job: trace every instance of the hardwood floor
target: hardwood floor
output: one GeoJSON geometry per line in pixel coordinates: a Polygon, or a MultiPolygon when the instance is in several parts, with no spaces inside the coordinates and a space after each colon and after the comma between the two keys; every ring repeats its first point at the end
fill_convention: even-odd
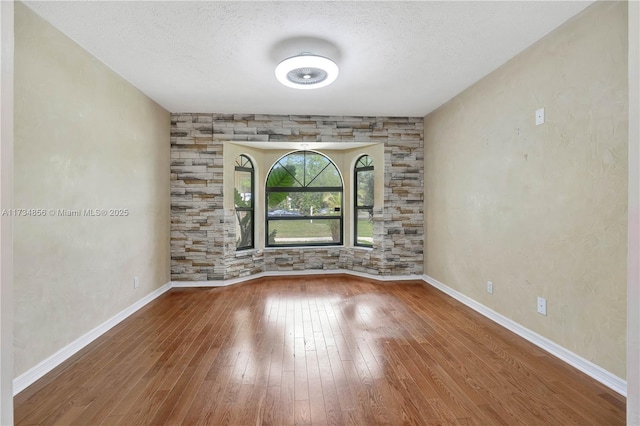
{"type": "Polygon", "coordinates": [[[167,424],[228,424],[232,425],[343,424],[362,425],[389,424],[624,425],[626,399],[435,289],[421,284],[383,284],[348,276],[265,278],[229,287],[208,289],[173,289],[114,328],[33,385],[15,397],[15,422],[19,425],[45,424],[104,425],[167,424]]]}

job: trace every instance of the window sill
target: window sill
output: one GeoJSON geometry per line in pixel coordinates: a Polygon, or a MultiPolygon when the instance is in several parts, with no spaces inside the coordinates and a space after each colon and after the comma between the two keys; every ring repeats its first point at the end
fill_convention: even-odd
{"type": "Polygon", "coordinates": [[[344,249],[352,249],[364,251],[369,251],[369,252],[373,251],[373,247],[359,246],[332,245],[328,246],[299,246],[277,247],[266,247],[261,250],[266,252],[279,250],[296,249],[306,249],[304,250],[313,249],[329,249],[333,248],[344,249]]]}
{"type": "Polygon", "coordinates": [[[335,248],[342,249],[346,247],[343,245],[320,245],[312,246],[314,245],[310,246],[294,246],[272,247],[266,247],[262,250],[267,251],[286,250],[290,249],[294,250],[299,249],[331,249],[335,248]]]}
{"type": "Polygon", "coordinates": [[[236,258],[247,257],[252,256],[252,255],[260,252],[260,249],[255,248],[253,249],[246,249],[238,251],[236,251],[235,256],[236,258]]]}

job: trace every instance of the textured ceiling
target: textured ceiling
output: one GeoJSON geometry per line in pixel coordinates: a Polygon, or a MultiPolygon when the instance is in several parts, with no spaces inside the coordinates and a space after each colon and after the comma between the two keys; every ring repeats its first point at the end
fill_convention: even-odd
{"type": "Polygon", "coordinates": [[[142,91],[171,112],[423,116],[444,103],[586,7],[592,2],[532,1],[511,2],[459,1],[437,2],[314,2],[93,2],[42,2],[26,1],[27,5],[142,91]],[[303,50],[332,57],[340,65],[340,75],[335,83],[323,89],[301,91],[281,86],[274,77],[274,69],[279,61],[303,50]]]}

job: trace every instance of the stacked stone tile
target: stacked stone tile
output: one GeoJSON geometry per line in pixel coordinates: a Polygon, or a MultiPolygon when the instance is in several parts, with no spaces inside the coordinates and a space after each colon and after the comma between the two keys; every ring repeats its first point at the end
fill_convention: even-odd
{"type": "Polygon", "coordinates": [[[248,276],[264,271],[287,271],[347,269],[371,274],[390,275],[423,274],[423,170],[424,164],[423,119],[418,117],[289,116],[248,114],[172,114],[171,147],[171,260],[172,280],[193,281],[218,280],[248,276]],[[223,189],[222,182],[224,145],[225,141],[370,142],[385,143],[384,207],[374,210],[374,238],[372,250],[350,247],[284,248],[235,252],[235,211],[223,209],[223,189]]]}

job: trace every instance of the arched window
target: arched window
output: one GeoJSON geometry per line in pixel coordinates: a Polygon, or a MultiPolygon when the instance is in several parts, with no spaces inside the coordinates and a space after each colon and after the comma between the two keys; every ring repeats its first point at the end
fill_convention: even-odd
{"type": "Polygon", "coordinates": [[[236,159],[235,168],[234,202],[236,213],[236,250],[252,249],[254,246],[254,168],[250,159],[246,155],[241,155],[236,159]]]}
{"type": "Polygon", "coordinates": [[[322,245],[339,245],[343,243],[343,182],[337,167],[330,159],[319,153],[308,151],[297,151],[284,156],[273,165],[267,177],[266,186],[266,245],[272,247],[322,245]]]}
{"type": "Polygon", "coordinates": [[[355,245],[371,247],[373,242],[373,215],[374,193],[374,170],[372,158],[367,155],[362,155],[356,162],[354,170],[354,235],[355,245]]]}

